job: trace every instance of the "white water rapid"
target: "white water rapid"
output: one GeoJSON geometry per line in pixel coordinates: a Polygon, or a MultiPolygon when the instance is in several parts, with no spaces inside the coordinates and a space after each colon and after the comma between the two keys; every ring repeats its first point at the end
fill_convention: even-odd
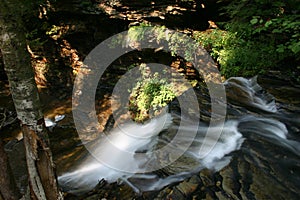
{"type": "MultiPolygon", "coordinates": [[[[84,161],[73,170],[65,173],[58,177],[59,183],[65,191],[76,194],[80,194],[88,191],[94,188],[100,180],[104,179],[109,182],[123,181],[133,188],[136,192],[158,190],[172,183],[181,181],[202,169],[207,168],[213,171],[217,171],[221,170],[232,161],[234,152],[251,152],[250,148],[243,150],[243,144],[246,141],[255,144],[262,141],[276,145],[296,154],[299,155],[300,149],[300,143],[289,138],[289,131],[284,123],[279,120],[279,115],[274,98],[263,90],[257,83],[257,78],[247,79],[238,77],[231,78],[224,83],[227,93],[229,104],[238,105],[228,108],[233,113],[240,108],[239,115],[229,116],[225,124],[221,124],[210,127],[212,131],[221,131],[220,137],[214,137],[214,134],[210,135],[206,134],[209,127],[207,122],[200,121],[199,127],[185,125],[181,126],[180,121],[188,120],[176,113],[165,113],[158,117],[152,119],[147,123],[143,124],[128,123],[114,129],[105,137],[101,137],[93,144],[92,151],[93,156],[89,155],[84,161]],[[155,150],[169,143],[175,135],[169,134],[180,129],[184,134],[180,138],[180,144],[190,144],[181,157],[173,163],[169,163],[168,158],[173,155],[164,155],[158,154],[155,150]],[[168,163],[164,170],[168,175],[161,176],[155,172],[147,171],[149,168],[149,163],[168,163]],[[190,133],[196,130],[196,137],[190,137],[190,133]],[[144,152],[146,156],[139,157],[139,152],[144,152]],[[213,147],[207,154],[206,150],[213,145],[213,147]]],[[[174,151],[181,146],[174,146],[174,151]]]]}
{"type": "MultiPolygon", "coordinates": [[[[182,142],[186,141],[193,144],[186,150],[186,155],[198,163],[188,171],[183,171],[165,178],[161,178],[152,173],[141,174],[140,171],[144,171],[147,166],[148,161],[145,157],[139,158],[138,151],[147,151],[148,159],[158,159],[159,156],[152,154],[153,147],[159,138],[158,134],[164,129],[169,127],[174,129],[178,126],[172,123],[172,116],[168,113],[163,114],[165,115],[153,119],[144,125],[131,123],[113,129],[106,139],[96,145],[92,153],[97,159],[92,156],[87,157],[74,171],[68,172],[58,177],[59,183],[69,192],[79,194],[91,190],[102,178],[109,182],[114,182],[119,180],[123,180],[136,190],[137,192],[142,191],[157,190],[171,183],[181,180],[192,173],[191,171],[202,168],[208,168],[218,170],[227,165],[230,161],[230,156],[224,156],[231,152],[240,148],[243,141],[242,135],[238,132],[237,127],[238,123],[235,121],[229,121],[223,126],[218,126],[214,127],[215,131],[223,130],[220,138],[207,138],[205,144],[203,142],[208,126],[204,124],[198,127],[198,132],[195,138],[181,138],[182,142]],[[200,151],[201,147],[205,148],[208,143],[214,143],[216,144],[212,150],[208,155],[203,156],[200,151]],[[130,183],[129,178],[148,180],[148,183],[144,183],[142,186],[130,183]],[[122,153],[122,151],[129,152],[129,154],[122,153]]],[[[184,133],[188,136],[190,131],[194,131],[189,127],[181,127],[184,133]]]]}

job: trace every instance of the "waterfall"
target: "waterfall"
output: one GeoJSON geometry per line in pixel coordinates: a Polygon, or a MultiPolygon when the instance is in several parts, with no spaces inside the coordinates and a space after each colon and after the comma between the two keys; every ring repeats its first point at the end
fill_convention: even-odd
{"type": "Polygon", "coordinates": [[[228,108],[229,110],[243,108],[240,115],[229,116],[224,124],[216,124],[211,127],[205,122],[199,121],[200,125],[196,127],[188,123],[189,119],[177,113],[169,113],[165,112],[159,116],[154,118],[143,124],[138,124],[131,122],[120,125],[113,129],[105,136],[101,137],[90,146],[90,153],[83,162],[73,170],[65,173],[58,177],[59,183],[64,190],[76,194],[80,194],[88,191],[94,188],[100,180],[104,179],[110,183],[118,181],[125,182],[137,192],[158,190],[170,184],[181,181],[205,168],[215,171],[220,171],[232,161],[234,152],[241,153],[246,153],[251,151],[247,149],[243,149],[243,145],[247,140],[254,144],[263,141],[262,145],[266,143],[282,148],[298,156],[300,155],[300,143],[290,138],[289,131],[285,124],[275,117],[280,114],[277,110],[275,101],[273,96],[264,91],[257,83],[257,78],[248,79],[240,77],[235,77],[227,80],[224,84],[226,88],[229,104],[234,104],[238,107],[232,106],[228,108]],[[156,151],[171,142],[179,129],[183,133],[179,138],[179,142],[169,145],[172,151],[168,152],[156,151]],[[170,162],[170,157],[188,143],[189,146],[179,158],[174,162],[170,162]],[[148,170],[157,163],[161,164],[165,173],[163,177],[156,173],[148,170]],[[208,132],[212,133],[221,131],[221,135],[215,138],[215,134],[207,135],[208,132]],[[184,126],[179,121],[185,121],[184,126]],[[191,133],[196,131],[195,137],[191,133]]]}
{"type": "Polygon", "coordinates": [[[226,89],[227,96],[230,102],[243,106],[249,107],[253,109],[254,108],[273,113],[277,111],[277,110],[275,102],[274,97],[268,93],[265,92],[257,82],[257,76],[254,77],[250,79],[248,79],[241,77],[232,77],[225,81],[224,85],[226,89]]]}
{"type": "Polygon", "coordinates": [[[91,189],[102,179],[104,179],[109,182],[114,182],[121,178],[128,178],[142,170],[141,166],[147,161],[135,157],[137,151],[147,151],[151,150],[155,140],[160,132],[168,127],[172,122],[172,116],[168,113],[164,113],[158,117],[154,118],[143,124],[131,122],[118,126],[111,131],[106,137],[99,137],[98,141],[93,142],[90,154],[74,171],[68,172],[58,177],[59,184],[66,190],[72,193],[80,193],[85,192],[91,189]]]}
{"type": "MultiPolygon", "coordinates": [[[[189,131],[192,131],[191,127],[181,127],[187,138],[180,138],[182,142],[187,142],[192,143],[191,147],[186,150],[185,154],[193,159],[198,163],[192,169],[162,178],[153,173],[139,173],[147,167],[148,160],[137,156],[139,151],[148,152],[148,159],[158,159],[159,155],[154,155],[152,151],[154,146],[159,138],[158,134],[164,129],[168,128],[173,129],[178,126],[172,120],[170,113],[166,113],[162,116],[151,120],[145,124],[139,124],[131,123],[125,124],[112,130],[106,139],[97,144],[92,152],[93,156],[89,156],[73,171],[65,173],[58,177],[59,184],[67,191],[71,193],[78,194],[91,190],[102,179],[111,182],[122,180],[128,184],[136,191],[149,191],[159,189],[174,182],[177,182],[190,175],[192,171],[202,168],[209,168],[215,170],[219,170],[228,164],[230,160],[230,156],[224,156],[231,152],[240,148],[243,141],[242,135],[237,131],[238,121],[229,121],[225,123],[224,127],[220,125],[213,128],[216,131],[222,128],[222,133],[220,138],[212,138],[208,137],[206,141],[214,144],[214,148],[205,156],[201,155],[201,147],[204,148],[209,144],[203,142],[208,126],[204,124],[198,127],[198,132],[195,138],[189,138],[189,131]],[[144,181],[142,185],[138,180],[141,177],[144,181]],[[130,182],[129,179],[135,180],[138,184],[130,182]],[[122,152],[130,152],[128,154],[122,152]]],[[[174,152],[179,147],[174,147],[174,152]]],[[[151,162],[164,162],[161,160],[157,161],[151,162]]],[[[172,162],[169,166],[172,167],[172,162]]],[[[187,169],[191,167],[186,166],[187,169]]]]}

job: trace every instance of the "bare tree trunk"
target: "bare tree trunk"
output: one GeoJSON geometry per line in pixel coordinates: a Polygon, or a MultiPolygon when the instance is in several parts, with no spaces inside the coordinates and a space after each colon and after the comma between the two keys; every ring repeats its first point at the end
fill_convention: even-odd
{"type": "Polygon", "coordinates": [[[2,198],[6,200],[16,200],[20,198],[21,196],[17,187],[14,179],[9,165],[8,158],[5,151],[4,150],[4,146],[2,141],[0,138],[0,175],[1,173],[0,180],[0,199],[2,198]]]}
{"type": "Polygon", "coordinates": [[[41,110],[37,87],[34,78],[34,74],[26,44],[25,32],[22,20],[23,6],[22,2],[17,0],[0,0],[0,9],[1,49],[3,57],[6,74],[7,74],[14,103],[17,113],[17,115],[21,123],[24,139],[28,169],[30,189],[31,198],[41,200],[49,199],[50,200],[62,199],[61,195],[58,189],[51,152],[49,148],[48,139],[48,135],[44,125],[43,115],[41,110]]]}

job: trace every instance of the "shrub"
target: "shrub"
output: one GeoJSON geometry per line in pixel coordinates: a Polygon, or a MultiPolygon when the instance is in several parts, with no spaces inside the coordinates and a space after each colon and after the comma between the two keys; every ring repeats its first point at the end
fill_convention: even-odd
{"type": "MultiPolygon", "coordinates": [[[[211,31],[201,32],[197,32],[193,37],[206,47],[213,57],[220,64],[221,73],[227,77],[234,76],[250,76],[261,73],[265,73],[272,69],[287,70],[292,70],[297,71],[299,66],[300,48],[300,25],[299,4],[294,1],[274,0],[276,1],[262,0],[256,0],[252,1],[244,0],[232,0],[228,5],[223,8],[224,14],[230,17],[230,21],[220,24],[224,30],[216,29],[211,31]],[[286,62],[291,60],[293,62],[286,62]]],[[[220,1],[225,3],[225,0],[220,1]]]]}
{"type": "Polygon", "coordinates": [[[130,110],[134,120],[138,122],[142,122],[150,117],[150,112],[153,111],[155,116],[155,112],[159,112],[160,108],[165,106],[176,97],[175,93],[172,89],[173,87],[170,82],[166,79],[161,77],[158,73],[150,74],[146,72],[146,67],[147,68],[145,64],[140,64],[140,68],[142,72],[142,77],[138,81],[136,85],[132,90],[130,95],[129,110],[130,110]]]}

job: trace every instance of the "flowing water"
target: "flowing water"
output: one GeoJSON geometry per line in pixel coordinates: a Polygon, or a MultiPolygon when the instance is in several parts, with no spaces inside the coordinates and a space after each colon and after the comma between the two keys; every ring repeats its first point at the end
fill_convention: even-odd
{"type": "MultiPolygon", "coordinates": [[[[189,117],[181,115],[177,108],[173,109],[174,105],[157,117],[144,124],[127,123],[113,129],[108,133],[90,144],[91,154],[87,155],[84,160],[70,171],[62,172],[58,179],[60,184],[65,191],[76,194],[84,193],[94,188],[102,178],[110,182],[125,182],[137,192],[159,190],[169,185],[186,179],[204,169],[208,169],[223,176],[223,191],[232,197],[253,199],[267,196],[257,196],[258,190],[271,192],[268,185],[263,190],[264,181],[272,181],[275,185],[273,189],[278,187],[278,191],[290,191],[284,194],[291,198],[299,195],[298,187],[300,183],[300,144],[299,140],[300,118],[299,110],[287,110],[283,103],[276,102],[274,97],[262,89],[256,78],[248,79],[238,77],[228,79],[224,84],[227,94],[227,114],[225,123],[216,124],[211,128],[203,116],[197,125],[189,125],[189,117]],[[208,128],[213,132],[222,132],[218,138],[215,134],[207,135],[208,128]],[[158,151],[170,143],[170,151],[158,151]],[[176,138],[179,129],[183,134],[176,138]],[[236,180],[232,185],[228,182],[236,180]],[[231,192],[226,190],[231,186],[231,192]],[[177,142],[172,143],[175,137],[177,142]]],[[[203,107],[200,113],[207,113],[208,108],[203,107]]]]}

